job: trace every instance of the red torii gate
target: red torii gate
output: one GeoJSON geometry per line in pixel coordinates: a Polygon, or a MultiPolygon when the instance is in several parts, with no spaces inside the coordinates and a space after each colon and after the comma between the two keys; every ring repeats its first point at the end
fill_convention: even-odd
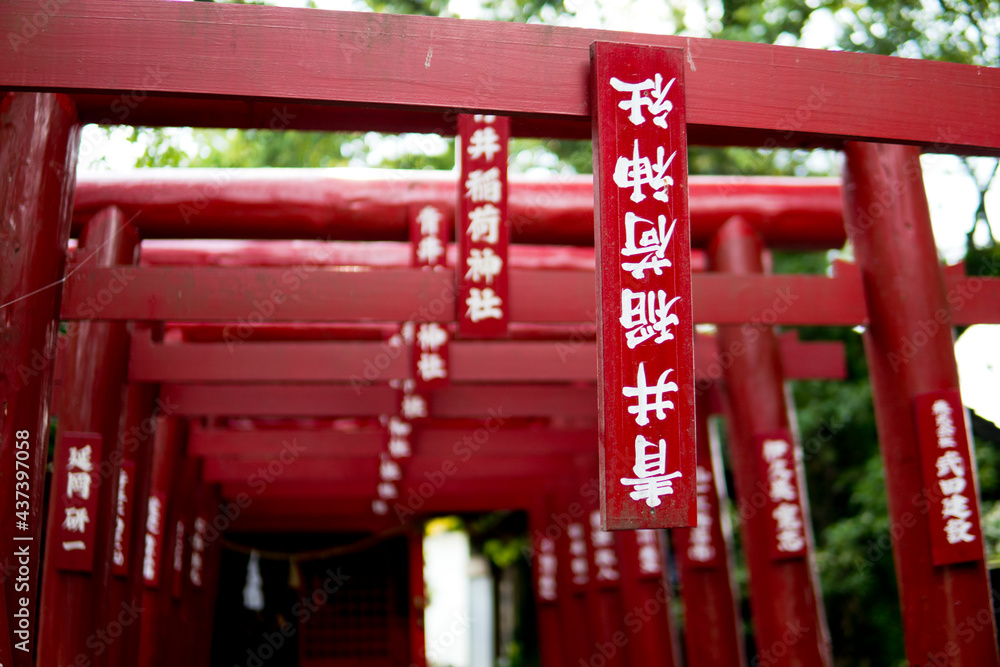
{"type": "MultiPolygon", "coordinates": [[[[63,252],[69,232],[76,120],[288,128],[454,131],[454,109],[513,114],[515,135],[589,137],[586,87],[587,49],[593,39],[673,45],[688,49],[688,124],[692,143],[842,147],[844,139],[898,142],[968,153],[997,154],[1000,138],[989,121],[1000,95],[997,73],[985,69],[738,44],[608,33],[356,14],[310,14],[309,31],[295,11],[269,10],[266,28],[235,8],[137,2],[124,8],[92,0],[68,15],[15,1],[0,16],[15,38],[4,44],[0,87],[12,91],[74,91],[71,96],[14,92],[4,96],[0,162],[11,176],[0,185],[5,221],[3,298],[7,330],[24,335],[3,337],[5,416],[2,455],[3,474],[15,480],[19,451],[29,451],[28,529],[17,526],[14,514],[1,520],[5,559],[29,552],[26,579],[37,596],[33,565],[40,552],[9,540],[39,537],[43,460],[39,440],[45,431],[58,292],[47,287],[64,277],[63,252]],[[754,93],[742,85],[750,69],[770,78],[773,112],[755,105],[754,93]],[[308,51],[331,68],[289,76],[289,65],[308,51]],[[213,66],[193,72],[169,54],[194,53],[213,66]],[[65,44],[77,44],[101,56],[64,63],[65,44]],[[269,42],[280,56],[261,59],[251,46],[269,42]],[[165,41],[151,37],[177,20],[186,23],[165,41]],[[375,107],[375,111],[325,106],[330,102],[375,107]],[[928,97],[940,102],[931,112],[920,105],[928,97]],[[876,76],[880,95],[864,96],[876,76]],[[904,109],[910,116],[906,125],[893,120],[904,109]],[[47,29],[27,32],[41,17],[47,29]],[[331,43],[326,28],[346,37],[331,43]]],[[[847,225],[858,252],[860,271],[845,269],[833,277],[743,275],[735,289],[732,276],[708,273],[695,277],[695,318],[726,326],[752,321],[771,306],[777,288],[806,296],[765,324],[868,324],[869,350],[893,519],[903,518],[909,498],[923,490],[912,423],[913,395],[958,386],[946,323],[997,322],[998,284],[992,280],[941,274],[934,253],[915,149],[848,143],[847,225]],[[921,322],[940,322],[924,349],[934,352],[896,373],[890,359],[921,322]],[[962,309],[949,307],[949,292],[961,295],[962,309]]],[[[541,281],[534,269],[511,272],[512,320],[556,329],[524,331],[526,340],[454,344],[457,380],[519,382],[543,376],[566,384],[592,379],[592,352],[572,336],[593,319],[593,278],[580,271],[552,270],[541,281]],[[540,338],[573,344],[569,365],[538,344],[540,338]],[[536,297],[541,288],[555,286],[569,297],[554,307],[536,297]],[[487,364],[472,363],[483,352],[502,356],[487,364]]],[[[105,305],[102,294],[120,269],[75,265],[67,276],[61,313],[68,320],[238,322],[281,277],[279,270],[145,267],[131,270],[129,285],[105,305]],[[95,302],[102,309],[89,316],[82,309],[95,302]]],[[[348,381],[366,370],[357,361],[380,353],[380,343],[247,343],[238,347],[239,359],[221,361],[222,343],[175,344],[155,330],[137,335],[130,352],[129,378],[146,382],[348,381]]],[[[939,567],[930,562],[928,527],[919,517],[896,550],[909,658],[913,663],[951,658],[956,665],[997,665],[994,633],[980,632],[967,642],[956,633],[964,618],[940,615],[953,606],[973,614],[989,607],[983,562],[939,567]]],[[[335,311],[339,321],[402,321],[419,312],[424,299],[454,288],[452,276],[392,267],[374,274],[319,272],[303,285],[300,302],[275,310],[270,322],[324,322],[335,311]],[[386,292],[398,295],[392,304],[377,301],[386,292]]],[[[504,486],[474,478],[425,500],[427,508],[515,506],[525,501],[504,486]]],[[[307,526],[346,526],[328,511],[310,515],[280,495],[268,504],[271,519],[296,513],[307,526]]],[[[537,231],[525,208],[524,241],[585,243],[587,227],[537,231]]],[[[326,223],[303,216],[294,235],[323,238],[326,223]]],[[[15,620],[32,605],[5,585],[7,610],[15,620]]],[[[522,465],[516,474],[543,478],[556,462],[543,459],[537,469],[522,465]]],[[[408,364],[392,359],[380,381],[405,377],[408,364]]],[[[338,502],[345,515],[358,517],[367,506],[338,502]]],[[[178,458],[162,488],[183,476],[178,458]]],[[[800,236],[804,246],[840,237],[800,236]]],[[[577,490],[555,488],[554,498],[571,499],[577,490]]],[[[165,444],[179,433],[171,427],[157,432],[165,444]]],[[[380,238],[401,238],[398,222],[380,238]]],[[[341,238],[372,238],[358,229],[341,238]]],[[[727,215],[702,237],[706,243],[727,215]]],[[[107,623],[101,611],[89,622],[107,623]]],[[[823,664],[822,652],[806,664],[823,664]]]]}

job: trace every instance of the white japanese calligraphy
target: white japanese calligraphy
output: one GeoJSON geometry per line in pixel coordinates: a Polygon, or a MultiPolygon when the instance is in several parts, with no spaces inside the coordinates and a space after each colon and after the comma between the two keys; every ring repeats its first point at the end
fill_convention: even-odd
{"type": "Polygon", "coordinates": [[[82,533],[86,531],[86,525],[90,520],[87,508],[75,507],[67,507],[62,525],[67,531],[82,533]]]}
{"type": "Polygon", "coordinates": [[[647,79],[639,83],[633,84],[624,82],[612,77],[609,83],[618,91],[631,93],[631,99],[619,102],[618,107],[629,112],[629,120],[636,126],[643,124],[646,120],[642,112],[644,106],[649,108],[649,112],[654,116],[653,123],[662,128],[667,129],[666,117],[674,106],[666,97],[676,79],[671,79],[664,87],[662,76],[657,72],[652,79],[647,79]],[[648,91],[649,95],[643,94],[648,91]]]}
{"type": "Polygon", "coordinates": [[[435,206],[424,206],[418,214],[416,220],[420,227],[420,234],[423,236],[429,236],[438,235],[440,228],[440,223],[443,219],[443,215],[435,206]]]}
{"type": "Polygon", "coordinates": [[[503,319],[502,299],[496,294],[492,288],[487,287],[481,290],[477,288],[471,288],[469,297],[466,300],[467,310],[466,314],[472,322],[478,322],[485,319],[503,319]]]}
{"type": "Polygon", "coordinates": [[[475,170],[471,171],[465,184],[467,197],[474,203],[490,202],[495,204],[501,202],[502,192],[502,186],[499,168],[493,167],[487,170],[475,170]]]}
{"type": "Polygon", "coordinates": [[[66,498],[72,498],[76,495],[83,499],[89,499],[92,480],[90,472],[69,472],[67,477],[66,498]]]}
{"type": "Polygon", "coordinates": [[[667,382],[667,377],[674,369],[667,369],[659,377],[655,386],[648,387],[644,367],[644,362],[640,362],[637,374],[637,383],[636,387],[625,386],[621,391],[626,398],[638,398],[637,404],[628,406],[628,413],[636,415],[636,424],[643,427],[649,423],[648,412],[655,411],[658,420],[664,420],[666,416],[665,409],[674,409],[674,403],[664,397],[667,392],[678,392],[678,386],[674,381],[667,382]]]}
{"type": "Polygon", "coordinates": [[[69,447],[69,461],[67,465],[67,469],[72,470],[74,469],[87,472],[93,471],[93,464],[91,459],[92,455],[92,450],[90,445],[81,448],[69,447]]]}
{"type": "Polygon", "coordinates": [[[419,325],[416,335],[416,340],[421,350],[426,351],[439,351],[442,346],[448,341],[448,331],[437,323],[432,322],[419,325]]]}
{"type": "Polygon", "coordinates": [[[618,158],[613,176],[613,180],[618,187],[625,189],[632,188],[631,200],[636,203],[642,202],[647,197],[643,192],[643,186],[648,185],[653,191],[653,198],[663,202],[669,202],[667,188],[674,184],[673,177],[665,175],[676,155],[676,150],[664,161],[665,150],[663,146],[656,147],[656,163],[651,162],[649,158],[641,156],[637,138],[635,139],[632,160],[622,155],[618,158]]]}
{"type": "Polygon", "coordinates": [[[474,282],[485,282],[487,285],[492,284],[494,278],[501,273],[503,265],[503,260],[490,248],[483,249],[471,249],[467,262],[468,270],[464,277],[474,282]]]}
{"type": "Polygon", "coordinates": [[[445,250],[441,241],[437,236],[424,236],[419,240],[416,252],[418,259],[427,264],[436,264],[440,258],[444,256],[445,250]]]}
{"type": "Polygon", "coordinates": [[[666,475],[666,441],[661,438],[655,445],[640,434],[635,437],[635,463],[632,469],[638,478],[621,478],[621,483],[626,486],[632,486],[634,490],[629,495],[634,500],[644,500],[649,507],[658,507],[661,503],[660,496],[673,494],[672,480],[681,477],[682,473],[678,471],[666,475]],[[651,454],[646,451],[650,447],[656,447],[655,451],[651,454]]]}
{"type": "Polygon", "coordinates": [[[622,292],[622,314],[619,320],[626,332],[627,346],[632,349],[657,334],[654,343],[658,344],[674,338],[673,333],[667,330],[669,326],[679,324],[678,316],[669,312],[671,308],[681,297],[675,297],[668,302],[665,290],[642,292],[634,292],[626,287],[622,292]]]}
{"type": "Polygon", "coordinates": [[[491,204],[485,204],[469,211],[469,224],[467,228],[467,233],[470,237],[472,242],[481,243],[496,244],[499,239],[500,210],[491,204]]]}
{"type": "Polygon", "coordinates": [[[631,272],[635,279],[645,279],[645,270],[652,270],[655,275],[662,275],[662,269],[671,267],[672,263],[666,256],[666,251],[672,237],[676,224],[676,219],[666,229],[666,217],[660,214],[656,223],[629,212],[625,216],[625,246],[620,253],[627,257],[643,256],[638,262],[623,261],[621,265],[623,270],[631,272]]]}
{"type": "Polygon", "coordinates": [[[499,141],[499,137],[496,131],[493,127],[487,127],[475,130],[471,136],[469,145],[467,151],[469,156],[473,159],[478,159],[484,156],[488,160],[492,161],[496,153],[500,152],[501,148],[499,141]]]}

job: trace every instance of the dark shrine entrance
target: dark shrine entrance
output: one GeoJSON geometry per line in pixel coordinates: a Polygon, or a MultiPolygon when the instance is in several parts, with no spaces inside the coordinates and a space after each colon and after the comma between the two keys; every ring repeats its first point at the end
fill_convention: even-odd
{"type": "MultiPolygon", "coordinates": [[[[324,538],[309,536],[284,535],[279,538],[233,536],[242,543],[255,543],[261,550],[225,550],[220,569],[219,595],[215,613],[212,664],[249,666],[260,664],[317,667],[389,666],[413,663],[411,632],[422,633],[411,602],[412,585],[410,581],[409,544],[405,534],[374,542],[369,535],[339,535],[344,545],[312,551],[309,546],[324,538]],[[250,553],[257,552],[261,600],[251,602],[251,607],[262,603],[261,609],[246,609],[247,593],[250,553]],[[293,548],[307,559],[299,561],[288,560],[287,551],[270,552],[268,546],[283,549],[293,548]]],[[[324,536],[327,545],[333,536],[324,536]]]]}

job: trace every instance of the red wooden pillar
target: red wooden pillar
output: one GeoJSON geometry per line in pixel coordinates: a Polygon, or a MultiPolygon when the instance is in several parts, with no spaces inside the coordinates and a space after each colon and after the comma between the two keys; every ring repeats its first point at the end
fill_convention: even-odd
{"type": "Polygon", "coordinates": [[[591,629],[588,664],[597,667],[625,667],[628,638],[624,631],[624,606],[621,593],[621,580],[618,533],[601,531],[599,507],[595,504],[586,506],[586,513],[581,522],[584,531],[587,553],[589,559],[588,608],[589,620],[591,629]]]}
{"type": "Polygon", "coordinates": [[[565,664],[560,625],[558,605],[559,596],[567,592],[559,587],[558,572],[560,568],[567,567],[567,563],[559,561],[556,549],[557,540],[560,532],[557,526],[548,522],[548,507],[551,502],[549,493],[537,495],[529,513],[529,532],[531,544],[531,559],[536,610],[540,667],[560,667],[565,664]]]}
{"type": "Polygon", "coordinates": [[[111,617],[122,626],[121,638],[108,646],[108,664],[113,666],[135,664],[138,654],[140,624],[138,615],[133,614],[135,609],[141,609],[143,592],[142,569],[145,539],[145,529],[155,426],[155,411],[156,385],[131,383],[126,388],[124,416],[119,437],[123,459],[122,467],[128,474],[124,491],[119,486],[119,496],[125,516],[121,517],[124,523],[119,562],[113,561],[110,594],[111,617]],[[119,610],[120,618],[116,618],[115,610],[119,610]]]}
{"type": "Polygon", "coordinates": [[[174,417],[159,416],[154,440],[152,469],[144,539],[143,560],[143,578],[144,582],[138,666],[143,667],[162,667],[166,665],[166,645],[170,641],[169,627],[173,574],[172,560],[175,535],[171,507],[176,504],[175,483],[180,474],[185,441],[185,430],[183,421],[174,417]]]}
{"type": "Polygon", "coordinates": [[[696,416],[698,488],[698,527],[689,529],[676,529],[670,532],[680,573],[681,592],[685,605],[685,653],[689,667],[739,667],[746,664],[745,651],[738,608],[738,596],[732,562],[733,545],[729,528],[728,499],[721,462],[721,452],[709,420],[710,409],[708,393],[701,393],[696,398],[696,416]]]}
{"type": "Polygon", "coordinates": [[[48,437],[49,407],[56,352],[58,307],[61,290],[54,284],[63,277],[67,242],[69,237],[79,133],[74,107],[65,95],[9,93],[0,96],[0,303],[0,404],[0,478],[5,479],[0,517],[0,562],[3,584],[0,606],[4,621],[0,629],[0,662],[21,667],[31,665],[37,633],[36,604],[40,590],[39,571],[48,437]]]}
{"type": "MultiPolygon", "coordinates": [[[[750,580],[751,605],[759,663],[780,666],[816,666],[832,664],[830,644],[812,552],[812,541],[799,442],[791,433],[780,356],[772,327],[747,325],[719,327],[719,347],[733,356],[733,362],[724,372],[731,403],[731,453],[750,580]],[[784,444],[780,457],[767,444],[773,442],[784,444]],[[793,544],[784,542],[785,535],[791,535],[793,544]],[[782,512],[787,509],[795,511],[791,517],[782,512]]],[[[762,243],[746,221],[735,216],[719,230],[710,249],[715,270],[736,274],[762,273],[762,243]]],[[[776,296],[776,309],[783,302],[776,296]]],[[[767,322],[767,312],[760,319],[767,322]]]]}
{"type": "Polygon", "coordinates": [[[197,642],[193,641],[196,624],[202,620],[201,611],[198,605],[198,595],[190,581],[190,562],[195,519],[199,512],[201,483],[201,458],[189,457],[181,461],[179,474],[173,486],[166,514],[172,518],[168,525],[173,529],[168,551],[169,557],[165,565],[169,587],[168,617],[163,625],[166,638],[184,637],[186,641],[163,641],[168,665],[190,664],[195,658],[197,642]]]}
{"type": "MultiPolygon", "coordinates": [[[[108,648],[120,638],[123,627],[117,620],[121,612],[134,620],[134,607],[111,610],[109,592],[111,582],[112,552],[122,447],[118,438],[127,368],[130,336],[127,323],[84,320],[71,324],[67,335],[66,368],[63,383],[49,509],[40,619],[38,664],[53,667],[73,663],[81,654],[91,659],[93,665],[106,665],[108,648]],[[90,503],[96,510],[82,530],[92,532],[93,541],[82,565],[67,566],[67,546],[62,529],[71,510],[60,500],[63,496],[90,503]],[[73,433],[94,433],[102,440],[86,463],[96,471],[95,485],[70,489],[70,476],[81,473],[68,472],[67,456],[73,433]]],[[[84,227],[79,258],[98,267],[133,264],[137,257],[138,237],[134,229],[126,226],[120,210],[111,207],[99,213],[84,227]]],[[[124,286],[120,277],[105,287],[108,300],[124,286]]]]}
{"type": "MultiPolygon", "coordinates": [[[[992,621],[992,608],[977,513],[969,519],[979,543],[975,556],[965,562],[936,566],[932,557],[935,523],[941,511],[941,492],[925,482],[921,447],[919,442],[914,405],[917,395],[943,391],[959,391],[949,304],[964,295],[946,293],[934,242],[919,159],[919,148],[850,142],[846,145],[845,220],[862,273],[869,318],[865,341],[892,525],[907,528],[893,533],[893,552],[900,593],[907,658],[910,664],[990,667],[998,665],[996,632],[992,621]]],[[[964,494],[978,497],[974,482],[964,494]]],[[[957,430],[964,431],[965,425],[956,421],[957,430]]]]}
{"type": "Polygon", "coordinates": [[[199,619],[195,628],[194,649],[192,664],[196,667],[209,667],[211,659],[211,648],[216,600],[218,588],[222,549],[221,535],[215,527],[214,521],[219,514],[220,499],[220,490],[218,485],[202,485],[199,511],[195,519],[191,542],[191,556],[188,576],[190,584],[196,592],[196,602],[199,613],[199,619]]]}
{"type": "Polygon", "coordinates": [[[555,502],[550,511],[550,523],[559,528],[556,543],[556,550],[559,566],[557,570],[558,602],[564,662],[568,667],[587,667],[590,663],[593,644],[587,609],[587,588],[590,576],[589,565],[585,549],[582,556],[573,553],[571,533],[576,536],[583,527],[582,523],[587,520],[583,506],[577,499],[571,481],[558,486],[554,495],[555,502]]]}
{"type": "Polygon", "coordinates": [[[624,633],[628,643],[629,665],[660,665],[664,667],[672,667],[680,664],[677,653],[677,640],[671,616],[671,595],[666,579],[667,566],[662,544],[663,530],[633,530],[618,533],[621,557],[621,566],[624,633]]]}

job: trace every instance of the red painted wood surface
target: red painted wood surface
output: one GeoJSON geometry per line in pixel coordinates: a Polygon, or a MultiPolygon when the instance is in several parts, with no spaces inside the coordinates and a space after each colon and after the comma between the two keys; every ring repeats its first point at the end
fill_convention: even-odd
{"type": "Polygon", "coordinates": [[[845,211],[857,258],[865,276],[865,299],[872,316],[865,338],[891,522],[908,528],[893,540],[893,554],[899,587],[907,660],[915,664],[948,664],[954,667],[998,665],[995,629],[989,622],[981,632],[966,633],[966,620],[991,609],[988,578],[981,554],[975,562],[935,568],[932,560],[930,526],[925,512],[936,511],[923,477],[914,411],[914,397],[924,393],[958,388],[947,287],[938,266],[917,151],[901,147],[848,143],[845,176],[845,211]],[[907,345],[919,333],[925,343],[909,355],[907,345]]]}
{"type": "Polygon", "coordinates": [[[143,667],[160,667],[167,664],[166,655],[168,643],[175,640],[170,637],[171,561],[174,528],[172,524],[176,515],[174,508],[181,498],[176,493],[184,457],[185,423],[175,417],[158,415],[153,450],[149,509],[157,505],[158,520],[151,520],[147,513],[143,570],[145,586],[142,597],[143,613],[140,620],[140,636],[138,666],[143,667]]]}
{"type": "MultiPolygon", "coordinates": [[[[405,348],[396,349],[380,343],[249,343],[235,347],[224,344],[152,344],[138,337],[132,345],[130,377],[133,381],[180,383],[342,382],[346,387],[318,391],[331,391],[333,396],[351,391],[350,404],[365,405],[359,399],[382,384],[409,377],[409,353],[405,348]]],[[[460,400],[468,383],[473,403],[460,407],[452,403],[440,408],[444,415],[455,414],[476,415],[475,404],[483,407],[478,413],[506,405],[502,400],[510,391],[492,397],[482,383],[501,383],[524,387],[528,383],[539,383],[539,390],[555,383],[592,383],[596,377],[595,347],[594,343],[488,342],[461,341],[450,344],[451,378],[462,386],[451,391],[439,389],[447,399],[460,400]]],[[[838,377],[840,354],[823,345],[789,344],[787,355],[797,378],[838,377]],[[811,351],[818,356],[803,359],[811,351]]],[[[514,400],[512,409],[523,414],[545,414],[562,405],[572,405],[573,396],[588,400],[579,386],[572,394],[558,399],[545,399],[535,407],[524,404],[527,396],[514,400]]],[[[727,356],[719,354],[706,365],[704,380],[719,376],[727,356]]],[[[277,406],[290,399],[276,397],[273,403],[256,409],[266,414],[276,414],[277,406]]],[[[254,396],[253,389],[246,389],[222,401],[239,401],[241,396],[254,396]]],[[[380,414],[390,411],[362,408],[359,414],[380,414]]],[[[290,410],[294,414],[309,410],[308,403],[290,410]]],[[[329,408],[335,414],[349,414],[342,409],[329,408]]],[[[570,414],[577,413],[586,408],[571,408],[570,414]]]]}
{"type": "Polygon", "coordinates": [[[608,529],[661,528],[692,525],[695,520],[694,365],[689,220],[687,205],[687,152],[683,51],[597,42],[592,47],[593,136],[595,176],[595,234],[597,273],[599,422],[602,525],[608,529]]]}
{"type": "Polygon", "coordinates": [[[698,396],[696,405],[699,479],[699,525],[695,528],[671,531],[671,540],[679,570],[681,594],[685,602],[685,653],[687,664],[700,667],[740,667],[747,664],[743,639],[742,620],[739,614],[739,595],[734,568],[733,546],[728,508],[730,502],[723,473],[721,443],[709,420],[709,394],[703,393],[698,396]]]}
{"type": "MultiPolygon", "coordinates": [[[[348,481],[370,480],[374,484],[379,480],[377,456],[348,458],[292,460],[279,466],[272,458],[269,470],[268,461],[232,459],[206,459],[205,464],[205,479],[209,482],[248,482],[266,488],[269,479],[279,478],[284,482],[305,481],[338,483],[348,481]]],[[[400,494],[405,494],[411,487],[415,489],[432,478],[449,480],[452,476],[463,479],[524,476],[541,478],[554,467],[564,465],[565,461],[555,456],[537,456],[518,459],[494,456],[472,457],[465,463],[456,463],[455,459],[415,456],[406,461],[405,477],[396,484],[400,494]]]]}
{"type": "MultiPolygon", "coordinates": [[[[152,239],[144,242],[142,264],[146,266],[226,266],[230,267],[265,266],[280,267],[319,266],[411,267],[411,248],[406,244],[395,241],[257,240],[215,239],[152,239]]],[[[594,271],[593,249],[586,247],[525,244],[511,246],[509,260],[512,268],[594,271]]],[[[707,264],[703,251],[692,251],[692,265],[697,270],[703,270],[707,264]]],[[[454,266],[457,253],[454,243],[446,246],[446,264],[454,266]]],[[[70,239],[70,253],[72,257],[75,239],[70,239]]]]}
{"type": "Polygon", "coordinates": [[[964,406],[958,389],[946,389],[919,394],[914,397],[914,411],[916,431],[921,453],[924,484],[931,506],[928,514],[933,560],[936,566],[979,561],[983,556],[983,535],[980,520],[979,491],[973,455],[970,446],[964,406]]]}
{"type": "Polygon", "coordinates": [[[507,161],[510,126],[509,118],[501,116],[460,114],[458,119],[457,160],[459,175],[455,235],[458,247],[455,314],[458,338],[499,338],[505,336],[510,315],[508,255],[511,224],[508,214],[508,192],[507,161]]]}
{"type": "MultiPolygon", "coordinates": [[[[102,478],[95,468],[101,462],[104,449],[102,434],[64,431],[58,438],[60,446],[56,451],[53,461],[52,494],[50,501],[50,522],[47,541],[51,555],[43,569],[43,579],[60,577],[59,572],[76,572],[92,574],[94,570],[95,534],[104,515],[98,512],[98,496],[102,478]]],[[[43,610],[46,601],[43,594],[43,610]]]]}
{"type": "MultiPolygon", "coordinates": [[[[779,666],[824,666],[833,664],[817,575],[810,557],[780,560],[773,560],[774,518],[759,508],[766,506],[768,482],[759,461],[760,455],[755,449],[755,435],[781,429],[790,430],[788,407],[785,401],[784,379],[773,331],[747,332],[744,328],[720,327],[718,333],[720,349],[744,350],[725,371],[724,376],[731,403],[730,428],[730,450],[738,502],[741,512],[743,541],[750,578],[750,598],[757,652],[755,659],[779,666]],[[790,632],[797,638],[793,643],[787,640],[790,632]]],[[[710,252],[717,269],[736,273],[762,272],[761,245],[750,227],[737,217],[724,226],[710,252]]],[[[812,537],[807,514],[804,518],[808,550],[812,549],[812,537]]],[[[805,479],[799,469],[800,482],[805,479]]]]}
{"type": "MultiPolygon", "coordinates": [[[[363,430],[353,423],[344,430],[317,428],[275,428],[255,430],[209,429],[193,426],[189,433],[188,451],[190,455],[216,458],[230,457],[248,460],[267,461],[281,456],[284,451],[303,459],[377,457],[384,447],[384,431],[374,428],[363,430]]],[[[431,422],[416,429],[410,438],[413,448],[422,456],[433,458],[458,457],[460,464],[473,457],[510,456],[529,456],[533,453],[558,455],[588,453],[592,455],[597,433],[593,428],[579,429],[541,428],[537,425],[525,427],[507,425],[497,430],[492,420],[484,430],[489,437],[471,440],[472,431],[484,424],[455,423],[449,428],[447,422],[431,422]]]]}
{"type": "Polygon", "coordinates": [[[194,667],[209,667],[211,655],[215,612],[223,547],[221,537],[228,519],[220,510],[221,499],[218,485],[201,485],[199,518],[205,521],[202,579],[200,587],[193,581],[198,597],[194,603],[199,611],[197,619],[191,657],[194,667]]]}
{"type": "Polygon", "coordinates": [[[169,549],[170,561],[167,565],[170,593],[170,599],[167,605],[169,612],[164,647],[167,665],[185,664],[192,661],[198,648],[197,635],[199,625],[212,619],[204,617],[205,600],[190,579],[190,572],[195,520],[201,510],[202,497],[201,460],[195,457],[186,456],[176,486],[178,502],[174,503],[172,520],[173,532],[172,541],[169,549]],[[190,638],[182,643],[175,640],[179,637],[190,638]]]}
{"type": "MultiPolygon", "coordinates": [[[[588,612],[586,589],[590,574],[589,568],[574,569],[571,530],[576,532],[574,525],[582,527],[582,522],[587,519],[585,506],[571,482],[565,481],[556,487],[552,509],[552,521],[559,529],[556,539],[556,552],[559,564],[557,568],[557,585],[560,591],[558,602],[561,635],[564,649],[563,657],[566,667],[580,667],[591,664],[593,656],[593,621],[588,612]]],[[[584,556],[583,563],[588,563],[584,556]]]]}
{"type": "Polygon", "coordinates": [[[556,548],[556,540],[561,529],[550,521],[549,505],[551,501],[549,493],[535,492],[528,513],[528,532],[532,577],[532,590],[534,595],[539,659],[540,664],[558,667],[564,664],[564,648],[560,628],[558,601],[560,593],[558,571],[560,567],[566,567],[565,563],[560,566],[556,548]]]}
{"type": "MultiPolygon", "coordinates": [[[[97,316],[107,319],[162,320],[200,322],[253,322],[329,321],[333,313],[338,321],[453,321],[449,306],[454,300],[454,278],[440,273],[400,268],[367,270],[325,268],[307,272],[306,280],[277,268],[140,268],[128,271],[81,267],[66,279],[61,317],[68,320],[97,316]],[[116,277],[124,286],[112,301],[98,300],[101,287],[116,277]]],[[[857,326],[867,319],[863,305],[854,299],[861,294],[859,274],[845,271],[837,277],[785,274],[735,277],[719,273],[695,274],[692,279],[695,323],[857,326]]],[[[594,320],[594,275],[579,271],[511,270],[511,321],[525,323],[586,323],[588,330],[594,320]],[[541,297],[548,292],[562,295],[558,301],[541,297]]],[[[1000,295],[1000,278],[978,278],[950,280],[950,287],[970,295],[955,320],[961,323],[1000,322],[1000,312],[993,301],[1000,295]],[[975,280],[977,289],[968,289],[969,280],[975,280]]],[[[234,331],[237,343],[243,339],[234,331]]]]}
{"type": "Polygon", "coordinates": [[[144,586],[143,579],[143,567],[146,531],[146,517],[150,483],[156,404],[156,387],[148,384],[128,384],[124,401],[124,416],[119,436],[122,444],[123,465],[131,462],[134,473],[131,492],[132,508],[124,553],[127,572],[125,578],[113,577],[109,589],[110,608],[115,621],[122,626],[121,636],[108,647],[108,665],[135,664],[138,658],[140,627],[137,610],[141,607],[144,586]]]}
{"type": "MultiPolygon", "coordinates": [[[[48,531],[54,542],[48,546],[44,565],[38,663],[53,667],[71,662],[80,654],[91,656],[96,665],[106,664],[108,638],[95,640],[106,648],[100,651],[93,647],[95,636],[117,618],[119,610],[110,607],[111,568],[120,465],[123,460],[122,445],[118,437],[123,405],[130,337],[126,322],[78,322],[67,336],[66,375],[63,379],[56,440],[58,451],[72,432],[89,432],[99,434],[103,446],[93,448],[91,464],[101,481],[89,490],[93,496],[89,530],[93,530],[92,570],[84,574],[61,572],[57,544],[67,536],[60,534],[59,527],[65,524],[66,517],[56,514],[60,509],[55,502],[50,509],[48,531]],[[74,614],[64,615],[66,608],[77,610],[74,614]]],[[[85,227],[81,253],[93,264],[105,267],[133,264],[137,258],[139,240],[134,231],[126,227],[120,211],[112,208],[100,213],[85,227]]],[[[66,483],[56,474],[54,483],[66,483]]],[[[60,493],[59,487],[53,487],[53,493],[60,493]]]]}
{"type": "Polygon", "coordinates": [[[649,663],[670,666],[681,664],[678,654],[678,643],[671,612],[672,601],[669,589],[666,558],[662,549],[664,533],[656,530],[622,532],[619,537],[622,557],[622,592],[624,633],[628,641],[627,648],[631,666],[649,663]]]}
{"type": "MultiPolygon", "coordinates": [[[[357,177],[305,169],[216,171],[196,170],[171,171],[151,169],[127,174],[83,174],[77,188],[74,209],[74,229],[79,230],[87,217],[109,204],[121,208],[146,239],[174,238],[195,239],[325,239],[402,241],[410,239],[408,227],[426,204],[443,212],[442,229],[452,238],[459,180],[451,174],[380,170],[368,170],[375,176],[357,177]]],[[[839,180],[814,178],[692,176],[689,184],[692,246],[706,247],[715,231],[734,214],[744,215],[770,247],[794,249],[841,248],[845,240],[839,180]]],[[[569,176],[546,182],[510,175],[508,201],[512,241],[517,245],[532,243],[593,247],[593,177],[569,176]]],[[[346,264],[327,245],[306,255],[346,264]]],[[[409,265],[409,255],[400,247],[398,265],[409,265]]]]}
{"type": "Polygon", "coordinates": [[[0,629],[0,652],[9,646],[16,652],[0,654],[0,661],[19,667],[29,667],[38,634],[36,622],[41,584],[39,576],[49,424],[49,399],[53,378],[60,290],[46,288],[62,278],[65,260],[63,249],[69,234],[69,211],[72,199],[78,138],[74,108],[66,97],[52,95],[8,94],[0,97],[0,174],[0,215],[5,229],[0,241],[0,302],[3,306],[0,322],[0,398],[5,406],[0,441],[0,475],[6,480],[3,505],[7,509],[0,517],[0,564],[9,572],[26,568],[18,591],[11,578],[2,586],[7,614],[4,629],[0,629]],[[27,483],[17,481],[18,461],[29,474],[27,483]]]}
{"type": "MultiPolygon", "coordinates": [[[[338,381],[364,387],[371,383],[406,379],[410,376],[409,351],[402,345],[395,349],[383,343],[247,343],[233,348],[224,343],[212,344],[162,345],[138,341],[132,347],[130,379],[134,381],[172,382],[196,382],[216,380],[234,382],[270,382],[277,381],[310,382],[338,381]]],[[[553,343],[517,342],[458,341],[450,345],[451,379],[455,382],[562,382],[591,381],[596,375],[593,344],[585,344],[578,355],[563,356],[553,343]]]]}
{"type": "MultiPolygon", "coordinates": [[[[29,40],[4,40],[0,59],[7,64],[0,76],[0,88],[67,89],[120,96],[123,91],[146,91],[149,99],[123,99],[116,122],[128,121],[132,106],[154,105],[160,96],[213,96],[295,101],[326,101],[444,112],[456,109],[584,120],[588,115],[587,75],[590,43],[603,40],[686,48],[690,124],[725,129],[730,143],[765,144],[767,137],[751,128],[766,130],[775,142],[790,132],[803,141],[830,141],[830,135],[922,143],[945,151],[952,147],[1000,147],[1000,132],[991,121],[1000,102],[1000,75],[995,70],[944,63],[734,42],[529,25],[380,14],[138,1],[125,8],[111,0],[89,0],[72,11],[49,15],[47,25],[29,40]],[[768,86],[769,104],[759,105],[759,86],[748,84],[748,72],[768,86]],[[300,67],[302,62],[323,63],[324,67],[300,67]]],[[[39,10],[32,0],[16,0],[5,5],[1,26],[16,35],[39,10]]],[[[273,130],[288,125],[286,117],[260,119],[273,130]]],[[[179,115],[172,122],[183,125],[189,122],[179,115]]]]}

